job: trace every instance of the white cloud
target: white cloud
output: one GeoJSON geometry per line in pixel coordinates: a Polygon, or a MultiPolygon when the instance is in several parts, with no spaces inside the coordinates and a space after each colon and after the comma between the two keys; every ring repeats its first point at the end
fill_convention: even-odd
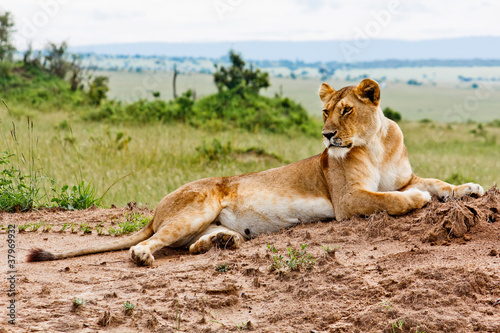
{"type": "Polygon", "coordinates": [[[181,1],[127,0],[119,1],[89,0],[85,1],[69,0],[16,0],[4,5],[5,9],[13,13],[18,31],[15,36],[17,46],[23,48],[30,39],[37,45],[42,45],[49,41],[59,42],[67,39],[71,45],[79,45],[149,41],[163,41],[180,42],[203,41],[270,40],[305,40],[350,39],[372,28],[372,38],[421,39],[478,35],[500,35],[500,26],[497,15],[500,11],[500,1],[485,0],[475,3],[465,0],[450,1],[418,0],[400,0],[400,15],[391,15],[389,23],[377,30],[374,21],[383,16],[380,12],[387,12],[389,3],[399,0],[380,1],[368,0],[349,1],[303,0],[288,1],[284,0],[189,0],[181,1]]]}

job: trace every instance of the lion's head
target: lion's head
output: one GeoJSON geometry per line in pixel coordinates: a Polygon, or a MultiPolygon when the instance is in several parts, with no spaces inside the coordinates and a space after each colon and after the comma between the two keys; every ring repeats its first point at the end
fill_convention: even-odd
{"type": "Polygon", "coordinates": [[[326,83],[322,84],[319,90],[319,95],[324,105],[323,114],[324,125],[322,130],[323,140],[331,155],[338,158],[344,158],[353,147],[362,146],[366,145],[380,129],[383,117],[383,114],[379,107],[380,99],[380,89],[378,83],[370,79],[366,79],[356,86],[349,86],[336,91],[326,83]]]}

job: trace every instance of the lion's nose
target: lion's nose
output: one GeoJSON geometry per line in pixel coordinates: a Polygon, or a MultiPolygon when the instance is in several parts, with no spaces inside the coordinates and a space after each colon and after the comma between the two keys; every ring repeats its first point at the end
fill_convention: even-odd
{"type": "Polygon", "coordinates": [[[322,135],[329,140],[337,134],[337,131],[333,131],[335,132],[323,132],[322,135]]]}

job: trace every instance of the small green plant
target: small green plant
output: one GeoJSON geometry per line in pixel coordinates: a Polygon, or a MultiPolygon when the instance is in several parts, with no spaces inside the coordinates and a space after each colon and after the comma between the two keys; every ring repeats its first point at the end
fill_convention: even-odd
{"type": "Polygon", "coordinates": [[[73,306],[75,309],[85,306],[88,301],[82,298],[75,298],[73,301],[73,306]]]}
{"type": "Polygon", "coordinates": [[[25,223],[27,224],[18,225],[18,230],[19,232],[23,232],[27,231],[27,229],[31,227],[31,223],[25,223]]]}
{"type": "Polygon", "coordinates": [[[275,246],[267,245],[267,246],[270,251],[274,254],[273,258],[273,262],[269,268],[270,271],[274,271],[276,270],[282,274],[286,268],[292,271],[298,271],[302,268],[311,269],[314,265],[317,260],[307,253],[307,244],[301,244],[301,250],[292,250],[290,246],[287,249],[288,259],[284,259],[283,255],[279,254],[275,246]]]}
{"type": "Polygon", "coordinates": [[[134,310],[136,306],[132,303],[128,301],[127,301],[123,303],[123,307],[126,314],[131,314],[133,310],[134,310]]]}
{"type": "Polygon", "coordinates": [[[65,231],[65,230],[68,226],[68,223],[64,223],[60,230],[58,231],[61,232],[61,233],[65,231]]]}
{"type": "Polygon", "coordinates": [[[152,218],[146,217],[139,213],[131,213],[126,215],[126,221],[118,223],[117,228],[111,227],[108,230],[108,234],[117,236],[126,234],[137,231],[141,229],[148,224],[151,219],[152,218]]]}
{"type": "Polygon", "coordinates": [[[250,321],[246,322],[244,322],[237,324],[236,325],[236,326],[238,330],[238,331],[249,330],[252,328],[252,325],[250,321]]]}
{"type": "Polygon", "coordinates": [[[44,224],[42,231],[42,232],[46,233],[50,232],[50,231],[53,227],[53,225],[49,224],[44,224]]]}
{"type": "Polygon", "coordinates": [[[98,235],[100,236],[104,235],[104,231],[103,230],[104,226],[103,222],[99,222],[101,223],[98,223],[95,227],[98,235]]]}
{"type": "Polygon", "coordinates": [[[335,253],[341,248],[340,245],[336,246],[331,249],[330,248],[329,246],[323,246],[322,244],[322,249],[324,250],[326,254],[330,256],[335,257],[335,253]]]}
{"type": "Polygon", "coordinates": [[[71,231],[71,233],[75,233],[77,232],[76,227],[74,223],[71,223],[70,229],[71,231]]]}
{"type": "Polygon", "coordinates": [[[219,272],[224,273],[230,270],[231,269],[227,263],[224,263],[220,264],[216,266],[215,265],[215,270],[219,272]]]}
{"type": "Polygon", "coordinates": [[[82,230],[84,234],[90,234],[92,233],[92,229],[90,225],[89,227],[89,224],[85,223],[81,223],[79,229],[81,232],[82,230]]]}
{"type": "Polygon", "coordinates": [[[45,225],[45,222],[43,221],[40,222],[31,224],[30,227],[30,231],[35,232],[39,231],[37,230],[39,229],[45,225]]]}
{"type": "Polygon", "coordinates": [[[393,333],[394,333],[398,332],[403,331],[404,327],[405,319],[403,318],[401,318],[397,320],[396,321],[391,323],[393,333]]]}

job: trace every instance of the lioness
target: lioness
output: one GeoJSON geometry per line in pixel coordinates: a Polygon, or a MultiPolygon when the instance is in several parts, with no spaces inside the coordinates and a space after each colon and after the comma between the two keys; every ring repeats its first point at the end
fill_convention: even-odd
{"type": "Polygon", "coordinates": [[[455,186],[436,179],[423,179],[413,174],[403,141],[403,135],[397,124],[384,116],[380,106],[380,87],[374,80],[366,79],[356,86],[349,86],[336,91],[325,83],[320,86],[319,95],[323,104],[323,139],[326,149],[320,154],[292,164],[261,172],[231,177],[202,179],[185,185],[163,198],[157,208],[152,221],[137,234],[105,244],[59,254],[55,254],[39,249],[31,251],[27,261],[53,260],[94,253],[130,248],[130,257],[138,265],[152,265],[154,260],[153,253],[166,246],[178,247],[186,245],[193,254],[207,251],[215,245],[226,248],[235,249],[245,240],[263,233],[270,233],[301,223],[333,219],[342,220],[357,215],[367,215],[384,210],[393,215],[400,215],[421,207],[431,200],[431,196],[460,198],[470,194],[483,195],[485,190],[479,185],[471,183],[455,186]]]}

